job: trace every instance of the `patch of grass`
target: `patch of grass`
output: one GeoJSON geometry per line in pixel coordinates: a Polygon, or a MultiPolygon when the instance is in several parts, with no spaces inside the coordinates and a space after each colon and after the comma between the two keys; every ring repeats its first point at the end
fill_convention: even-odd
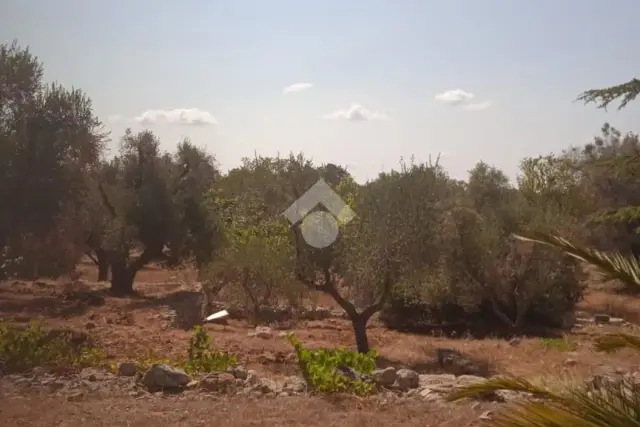
{"type": "Polygon", "coordinates": [[[572,341],[569,337],[565,336],[562,338],[540,338],[541,343],[543,347],[547,350],[554,349],[562,352],[566,352],[575,351],[577,348],[577,342],[572,341]]]}
{"type": "Polygon", "coordinates": [[[41,322],[31,321],[26,330],[6,323],[0,323],[0,364],[3,371],[18,373],[30,371],[37,366],[60,367],[84,367],[100,365],[104,362],[104,355],[101,350],[85,343],[78,345],[72,342],[72,337],[70,333],[65,333],[54,335],[42,328],[41,322]]]}

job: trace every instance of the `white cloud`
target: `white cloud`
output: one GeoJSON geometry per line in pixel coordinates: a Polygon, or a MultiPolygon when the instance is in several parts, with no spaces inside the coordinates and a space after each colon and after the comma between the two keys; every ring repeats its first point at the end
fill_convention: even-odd
{"type": "Polygon", "coordinates": [[[338,110],[330,114],[324,116],[324,118],[336,120],[344,120],[353,122],[377,120],[388,120],[388,117],[385,113],[373,112],[354,102],[349,108],[338,110]]]}
{"type": "Polygon", "coordinates": [[[114,115],[109,115],[107,118],[108,121],[112,123],[116,123],[122,120],[122,116],[118,114],[112,114],[114,115]]]}
{"type": "Polygon", "coordinates": [[[488,108],[492,105],[492,101],[484,101],[486,102],[468,104],[463,106],[462,108],[469,111],[477,111],[484,110],[488,108]]]}
{"type": "Polygon", "coordinates": [[[295,83],[293,84],[288,86],[283,89],[283,94],[285,94],[299,92],[307,90],[313,87],[313,83],[295,83]]]}
{"type": "Polygon", "coordinates": [[[466,102],[474,98],[475,96],[474,94],[465,91],[461,89],[455,89],[446,91],[435,96],[435,100],[442,102],[451,104],[456,105],[466,102]]]}
{"type": "Polygon", "coordinates": [[[475,94],[458,88],[456,89],[448,90],[435,96],[435,100],[461,108],[468,111],[478,111],[487,109],[492,105],[492,101],[486,101],[475,103],[470,103],[475,98],[475,94]]]}
{"type": "Polygon", "coordinates": [[[152,124],[161,122],[165,122],[170,124],[187,125],[215,125],[217,122],[213,115],[206,111],[200,110],[196,108],[191,108],[189,109],[157,110],[148,110],[144,112],[139,116],[133,119],[137,122],[143,124],[152,124]]]}

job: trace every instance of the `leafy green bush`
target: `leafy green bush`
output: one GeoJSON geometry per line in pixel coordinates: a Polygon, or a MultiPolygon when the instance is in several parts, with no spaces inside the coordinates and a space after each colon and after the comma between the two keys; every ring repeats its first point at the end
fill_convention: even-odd
{"type": "Polygon", "coordinates": [[[329,393],[347,392],[362,396],[372,394],[375,390],[375,385],[361,378],[352,379],[337,372],[341,368],[346,368],[352,370],[361,375],[370,376],[375,368],[375,363],[377,356],[375,350],[371,350],[367,353],[360,353],[342,349],[327,349],[311,350],[305,349],[301,342],[292,334],[288,334],[287,339],[294,347],[303,375],[309,386],[318,391],[329,393]]]}
{"type": "Polygon", "coordinates": [[[224,371],[236,364],[236,359],[234,355],[220,351],[215,351],[211,349],[211,340],[205,330],[200,326],[195,326],[188,351],[188,358],[184,364],[185,371],[189,373],[202,372],[224,371]]]}
{"type": "MultiPolygon", "coordinates": [[[[207,333],[201,326],[198,325],[193,328],[193,335],[192,335],[186,357],[182,357],[175,359],[164,358],[159,356],[151,348],[146,352],[145,356],[138,359],[135,362],[136,367],[139,372],[146,372],[153,364],[161,364],[175,366],[182,369],[191,374],[195,373],[218,372],[224,371],[233,366],[237,363],[234,355],[224,352],[211,349],[211,340],[207,333]]],[[[117,366],[113,365],[110,368],[115,371],[117,366]]]]}
{"type": "Polygon", "coordinates": [[[0,323],[0,363],[4,372],[26,372],[37,366],[61,367],[66,366],[83,367],[100,365],[104,358],[103,353],[98,349],[87,344],[76,345],[72,343],[70,334],[53,335],[48,331],[44,330],[38,321],[32,321],[25,330],[5,323],[0,323]]]}

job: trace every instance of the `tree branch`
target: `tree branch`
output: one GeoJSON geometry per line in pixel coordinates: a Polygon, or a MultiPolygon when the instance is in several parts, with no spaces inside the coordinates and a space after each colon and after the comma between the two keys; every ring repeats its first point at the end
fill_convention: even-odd
{"type": "Polygon", "coordinates": [[[89,259],[93,262],[95,263],[93,264],[99,265],[99,263],[97,259],[92,255],[90,251],[85,251],[85,253],[89,259]]]}
{"type": "Polygon", "coordinates": [[[116,218],[117,216],[115,208],[114,208],[109,199],[104,188],[101,183],[99,184],[98,185],[98,189],[101,196],[102,201],[105,207],[111,216],[112,218],[116,218]]]}
{"type": "Polygon", "coordinates": [[[606,110],[608,105],[617,98],[623,98],[618,108],[619,111],[630,102],[634,100],[640,92],[640,80],[633,78],[632,80],[626,83],[602,89],[593,89],[583,92],[575,101],[583,101],[585,104],[594,103],[598,104],[597,108],[602,108],[606,110]]]}
{"type": "Polygon", "coordinates": [[[161,256],[163,247],[165,245],[156,243],[145,248],[140,256],[130,262],[128,269],[132,272],[136,272],[138,271],[155,259],[161,256]]]}

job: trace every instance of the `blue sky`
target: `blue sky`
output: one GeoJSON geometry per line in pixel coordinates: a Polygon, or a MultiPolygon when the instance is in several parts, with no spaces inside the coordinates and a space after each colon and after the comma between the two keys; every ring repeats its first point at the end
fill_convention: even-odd
{"type": "Polygon", "coordinates": [[[471,0],[465,1],[391,0],[237,0],[187,1],[1,0],[0,42],[9,42],[15,38],[32,49],[45,64],[45,79],[84,89],[93,100],[98,115],[113,132],[113,149],[126,127],[152,129],[162,140],[163,148],[170,150],[185,135],[215,155],[224,170],[237,165],[242,157],[302,151],[317,161],[344,164],[361,181],[377,176],[379,171],[397,168],[401,157],[415,156],[421,162],[442,152],[441,162],[454,177],[461,178],[481,158],[515,178],[520,158],[561,150],[571,145],[588,143],[606,120],[623,131],[638,131],[638,104],[607,112],[573,101],[582,90],[629,81],[640,69],[638,49],[640,4],[637,0],[471,0]]]}

